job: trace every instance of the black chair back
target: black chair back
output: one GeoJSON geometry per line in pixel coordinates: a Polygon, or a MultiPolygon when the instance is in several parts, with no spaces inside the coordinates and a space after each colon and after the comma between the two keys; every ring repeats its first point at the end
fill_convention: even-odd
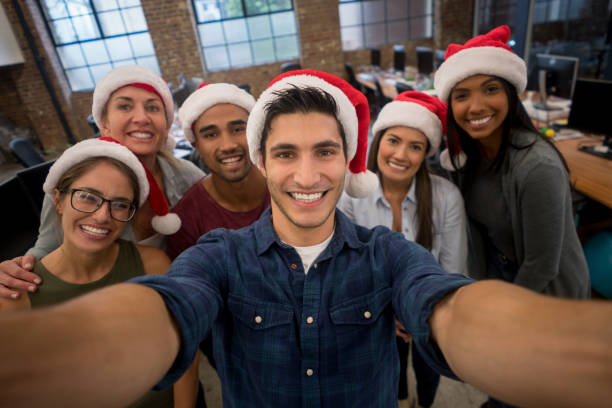
{"type": "Polygon", "coordinates": [[[371,49],[370,52],[370,64],[375,67],[380,67],[381,63],[381,53],[379,49],[371,49]]]}
{"type": "Polygon", "coordinates": [[[301,65],[298,63],[289,62],[281,65],[281,72],[284,73],[289,71],[298,70],[302,69],[301,65]]]}
{"type": "Polygon", "coordinates": [[[408,84],[405,83],[400,81],[396,81],[395,85],[398,95],[401,93],[408,91],[413,91],[414,89],[413,87],[408,84]]]}
{"type": "Polygon", "coordinates": [[[424,46],[417,46],[416,49],[417,63],[417,67],[418,73],[426,75],[430,74],[434,69],[433,52],[431,48],[424,46]]]}
{"type": "Polygon", "coordinates": [[[55,160],[51,160],[28,168],[18,172],[16,176],[20,183],[22,188],[29,198],[33,209],[35,213],[40,214],[44,197],[44,193],[42,187],[52,164],[53,164],[55,160]]]}
{"type": "Polygon", "coordinates": [[[4,216],[2,223],[2,234],[0,234],[0,261],[11,259],[15,257],[23,255],[28,249],[32,247],[37,239],[40,213],[33,210],[30,199],[27,194],[23,189],[21,184],[16,176],[0,184],[0,195],[3,199],[0,202],[0,210],[4,216]]]}
{"type": "Polygon", "coordinates": [[[405,53],[404,46],[402,45],[394,45],[394,62],[393,67],[394,65],[394,70],[400,72],[404,72],[405,68],[406,55],[405,53]]]}
{"type": "Polygon", "coordinates": [[[244,83],[242,84],[238,84],[237,87],[244,90],[245,91],[250,94],[251,94],[251,88],[249,84],[248,83],[244,83]]]}
{"type": "Polygon", "coordinates": [[[25,167],[29,167],[44,162],[43,157],[38,153],[34,147],[28,140],[20,138],[16,138],[11,140],[9,144],[9,148],[17,160],[25,167]]]}
{"type": "Polygon", "coordinates": [[[434,61],[435,69],[437,70],[442,63],[444,62],[445,50],[437,49],[439,50],[435,50],[434,55],[434,61]]]}

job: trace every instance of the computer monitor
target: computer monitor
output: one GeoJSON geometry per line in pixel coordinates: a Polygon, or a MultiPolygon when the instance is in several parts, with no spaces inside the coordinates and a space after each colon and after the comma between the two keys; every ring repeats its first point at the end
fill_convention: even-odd
{"type": "Polygon", "coordinates": [[[417,65],[417,69],[419,74],[428,75],[434,71],[434,55],[432,49],[428,47],[424,46],[416,46],[417,65]]]}
{"type": "Polygon", "coordinates": [[[612,159],[611,143],[612,133],[612,122],[609,117],[610,112],[607,97],[612,91],[612,81],[597,80],[589,79],[577,79],[576,81],[567,127],[576,129],[586,133],[592,133],[606,136],[603,146],[582,146],[581,150],[603,157],[612,159]]]}
{"type": "Polygon", "coordinates": [[[552,95],[571,100],[578,69],[579,59],[574,57],[544,54],[537,54],[535,63],[531,68],[528,79],[528,89],[533,90],[537,90],[540,94],[540,103],[534,105],[536,108],[541,109],[551,110],[555,109],[546,104],[547,97],[552,95]]]}
{"type": "Polygon", "coordinates": [[[403,73],[405,69],[405,64],[406,56],[405,52],[404,47],[403,45],[394,45],[394,64],[393,66],[395,71],[401,72],[403,73]]]}

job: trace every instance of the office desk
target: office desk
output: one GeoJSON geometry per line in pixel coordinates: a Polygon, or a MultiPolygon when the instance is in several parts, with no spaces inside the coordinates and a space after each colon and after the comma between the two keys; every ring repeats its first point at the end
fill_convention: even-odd
{"type": "Polygon", "coordinates": [[[578,146],[584,144],[600,144],[601,140],[585,136],[581,138],[558,141],[554,143],[564,157],[570,170],[570,180],[575,189],[581,193],[603,204],[612,209],[612,161],[589,154],[578,150],[578,146]]]}
{"type": "MultiPolygon", "coordinates": [[[[358,82],[367,87],[373,90],[377,90],[375,82],[377,78],[381,86],[384,96],[390,99],[395,99],[398,94],[396,86],[396,82],[401,82],[412,87],[413,89],[418,90],[419,86],[415,80],[406,80],[402,75],[388,72],[377,72],[375,73],[358,73],[356,76],[358,82]]],[[[421,91],[423,92],[435,96],[435,91],[432,89],[426,89],[421,91]]],[[[424,85],[430,86],[431,82],[431,79],[430,82],[424,85]]]]}

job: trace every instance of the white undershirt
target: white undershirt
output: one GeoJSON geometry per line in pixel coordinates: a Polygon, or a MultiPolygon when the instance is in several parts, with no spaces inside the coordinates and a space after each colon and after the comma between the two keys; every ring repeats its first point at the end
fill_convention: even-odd
{"type": "Polygon", "coordinates": [[[326,248],[330,242],[334,234],[334,230],[323,242],[312,246],[308,246],[302,247],[293,246],[300,257],[303,265],[305,274],[307,274],[310,267],[314,261],[326,248]]]}

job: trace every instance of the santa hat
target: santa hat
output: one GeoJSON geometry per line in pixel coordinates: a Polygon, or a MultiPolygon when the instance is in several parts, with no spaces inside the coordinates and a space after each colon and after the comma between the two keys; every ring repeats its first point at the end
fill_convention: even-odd
{"type": "Polygon", "coordinates": [[[366,97],[341,78],[324,72],[312,70],[294,70],[277,76],[260,96],[250,114],[247,126],[247,138],[252,162],[259,166],[261,152],[260,148],[262,133],[265,121],[267,105],[279,98],[278,92],[296,87],[301,89],[308,88],[317,88],[327,93],[333,97],[337,106],[337,118],[344,130],[347,148],[347,156],[350,160],[349,169],[345,181],[345,191],[350,195],[357,198],[365,197],[378,187],[378,177],[366,168],[367,143],[369,122],[369,109],[366,97]]]}
{"type": "Polygon", "coordinates": [[[166,82],[156,73],[147,67],[131,65],[116,68],[104,75],[96,85],[93,96],[92,113],[97,126],[101,128],[103,112],[105,107],[113,92],[128,85],[140,87],[159,96],[164,106],[167,120],[167,128],[170,128],[174,120],[174,104],[171,92],[166,82]]]}
{"type": "MultiPolygon", "coordinates": [[[[439,97],[443,102],[448,102],[451,91],[457,83],[473,75],[482,74],[500,77],[511,83],[519,94],[525,90],[527,82],[527,73],[525,61],[515,54],[507,44],[510,36],[510,30],[508,26],[502,25],[483,35],[478,36],[467,41],[464,45],[456,44],[450,44],[446,50],[445,59],[436,72],[434,80],[434,86],[439,97]]],[[[442,167],[452,171],[465,165],[467,157],[460,147],[459,140],[455,140],[452,156],[446,149],[441,153],[440,160],[442,167]]]]}
{"type": "Polygon", "coordinates": [[[181,222],[178,216],[169,212],[167,202],[156,181],[149,171],[129,149],[114,139],[106,137],[102,137],[94,139],[87,139],[76,144],[64,151],[51,167],[43,186],[43,191],[52,198],[59,179],[71,168],[86,159],[96,157],[109,157],[120,161],[129,167],[136,176],[140,192],[138,202],[141,206],[148,198],[151,206],[156,214],[152,220],[152,226],[158,232],[165,235],[173,234],[180,229],[181,222]]]}
{"type": "Polygon", "coordinates": [[[464,45],[450,43],[445,54],[445,59],[435,73],[434,86],[440,100],[447,103],[452,88],[459,82],[473,75],[480,74],[495,76],[505,79],[513,85],[519,94],[525,90],[527,81],[526,65],[523,59],[516,55],[507,44],[510,36],[510,29],[504,25],[492,30],[486,34],[478,36],[467,41],[464,45]]]}
{"type": "Polygon", "coordinates": [[[199,88],[186,99],[179,110],[179,119],[186,139],[192,143],[195,143],[195,136],[193,132],[193,126],[198,119],[205,111],[218,104],[226,103],[235,105],[244,109],[249,113],[255,104],[255,100],[253,96],[244,90],[235,85],[227,83],[202,83],[199,88]]]}
{"type": "Polygon", "coordinates": [[[445,132],[447,105],[434,97],[418,91],[408,91],[400,94],[391,102],[386,104],[380,112],[372,128],[372,132],[377,135],[389,128],[397,126],[402,126],[416,129],[423,133],[429,142],[428,157],[434,156],[439,148],[442,136],[445,132]]]}

